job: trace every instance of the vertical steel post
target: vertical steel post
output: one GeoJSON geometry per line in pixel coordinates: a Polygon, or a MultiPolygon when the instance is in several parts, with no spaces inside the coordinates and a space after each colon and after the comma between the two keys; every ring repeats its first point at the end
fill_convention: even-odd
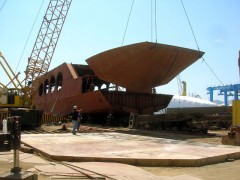
{"type": "Polygon", "coordinates": [[[21,168],[19,166],[19,151],[21,143],[21,125],[20,116],[14,116],[12,120],[11,136],[13,145],[14,155],[14,166],[11,170],[11,172],[15,174],[21,172],[21,168]]]}
{"type": "Polygon", "coordinates": [[[19,150],[15,150],[14,148],[14,165],[13,169],[16,170],[16,168],[19,168],[19,150]]]}
{"type": "Polygon", "coordinates": [[[236,89],[234,89],[234,100],[238,100],[238,90],[236,89]]]}
{"type": "Polygon", "coordinates": [[[227,90],[224,90],[224,102],[225,106],[228,106],[228,99],[227,90]]]}
{"type": "Polygon", "coordinates": [[[213,102],[213,89],[214,88],[210,87],[206,89],[209,91],[210,97],[210,101],[213,102]]]}

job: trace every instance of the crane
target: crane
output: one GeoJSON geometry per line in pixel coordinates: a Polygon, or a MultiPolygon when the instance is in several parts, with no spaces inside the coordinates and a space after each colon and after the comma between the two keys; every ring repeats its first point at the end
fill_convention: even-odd
{"type": "MultiPolygon", "coordinates": [[[[22,100],[22,105],[18,105],[21,107],[30,107],[32,104],[32,96],[34,95],[35,91],[39,85],[40,79],[39,77],[47,73],[58,41],[61,32],[67,15],[69,9],[71,4],[72,0],[50,0],[48,7],[45,14],[39,31],[34,45],[30,56],[28,59],[28,63],[25,72],[25,79],[20,83],[16,86],[20,88],[21,92],[22,100]]],[[[18,76],[13,74],[13,77],[16,78],[18,76]]],[[[8,104],[7,106],[9,106],[9,102],[8,104]]]]}
{"type": "Polygon", "coordinates": [[[13,71],[5,58],[1,52],[0,53],[0,64],[10,81],[6,84],[4,84],[0,82],[0,107],[17,107],[22,106],[22,100],[19,95],[20,95],[20,89],[24,88],[23,87],[17,76],[21,73],[15,74],[13,71]],[[13,85],[14,86],[10,88],[11,85],[13,85]]]}
{"type": "Polygon", "coordinates": [[[38,33],[33,49],[29,58],[28,59],[28,63],[25,72],[26,76],[24,80],[26,89],[25,88],[25,93],[28,97],[24,103],[26,105],[32,102],[28,101],[31,100],[34,93],[39,84],[40,80],[36,78],[47,73],[54,53],[57,43],[65,21],[67,14],[71,4],[72,0],[50,0],[48,7],[43,19],[42,24],[38,33]]]}

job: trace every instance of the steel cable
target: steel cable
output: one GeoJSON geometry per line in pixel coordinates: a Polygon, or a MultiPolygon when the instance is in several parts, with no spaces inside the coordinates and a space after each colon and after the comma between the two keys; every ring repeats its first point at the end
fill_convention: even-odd
{"type": "Polygon", "coordinates": [[[29,40],[31,35],[36,22],[38,17],[43,5],[44,1],[45,0],[43,0],[41,4],[36,17],[33,24],[30,32],[28,36],[27,41],[26,41],[22,52],[19,60],[16,68],[15,72],[15,74],[18,68],[24,53],[29,40]]]}
{"type": "Polygon", "coordinates": [[[155,34],[156,38],[155,36],[156,40],[156,44],[157,42],[157,37],[158,39],[157,34],[157,4],[156,0],[155,1],[155,34]]]}
{"type": "Polygon", "coordinates": [[[2,5],[0,9],[0,14],[6,2],[6,0],[5,0],[2,5]]]}
{"type": "MultiPolygon", "coordinates": [[[[181,3],[183,8],[189,24],[190,28],[196,44],[198,49],[199,52],[200,50],[196,37],[194,32],[189,18],[186,10],[182,0],[181,1],[181,3]]],[[[223,86],[224,86],[224,85],[220,79],[213,70],[203,57],[200,58],[203,60],[203,61],[214,75],[223,86]]]]}
{"type": "Polygon", "coordinates": [[[132,2],[132,3],[129,14],[126,26],[123,38],[121,46],[123,45],[125,38],[126,33],[128,26],[131,14],[134,2],[134,0],[132,2]]]}

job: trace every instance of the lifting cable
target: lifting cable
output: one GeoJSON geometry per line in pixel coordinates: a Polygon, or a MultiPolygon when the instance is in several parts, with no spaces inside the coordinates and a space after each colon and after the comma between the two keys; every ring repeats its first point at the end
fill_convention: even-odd
{"type": "MultiPolygon", "coordinates": [[[[134,0],[133,0],[131,6],[127,22],[124,34],[122,41],[122,42],[121,46],[123,46],[123,45],[125,38],[127,30],[131,15],[134,3],[134,0]]],[[[154,21],[155,25],[155,32],[156,44],[157,42],[157,0],[155,0],[154,9],[155,23],[154,21]]],[[[152,18],[153,11],[152,13],[153,9],[153,3],[152,1],[154,0],[151,0],[151,40],[152,42],[153,27],[152,29],[153,23],[153,19],[152,21],[153,17],[152,18]]]]}
{"type": "Polygon", "coordinates": [[[1,12],[7,0],[5,0],[2,5],[0,9],[0,13],[1,12]]]}
{"type": "MultiPolygon", "coordinates": [[[[155,26],[155,32],[156,44],[157,42],[158,36],[157,38],[158,34],[157,36],[157,5],[156,0],[155,0],[154,5],[154,18],[155,22],[154,20],[155,26]]],[[[153,0],[151,0],[151,43],[153,40],[152,41],[153,38],[153,0]]]]}
{"type": "Polygon", "coordinates": [[[157,42],[157,4],[156,0],[155,1],[155,34],[156,38],[155,36],[156,40],[156,44],[157,42]]]}
{"type": "Polygon", "coordinates": [[[25,44],[22,52],[19,60],[16,68],[15,72],[15,74],[18,68],[23,55],[26,48],[28,42],[32,33],[34,27],[37,19],[42,8],[44,1],[45,0],[43,0],[41,4],[38,12],[33,24],[30,32],[28,36],[27,40],[25,44]]]}
{"type": "MultiPolygon", "coordinates": [[[[191,29],[192,33],[193,36],[199,52],[200,50],[200,49],[195,35],[192,27],[187,13],[182,0],[181,1],[181,3],[183,8],[188,21],[189,25],[191,29]]],[[[203,61],[204,63],[205,61],[205,63],[214,75],[223,86],[225,85],[222,83],[222,82],[213,70],[206,61],[203,57],[201,57],[203,61]]]]}
{"type": "Polygon", "coordinates": [[[133,6],[134,2],[134,0],[133,0],[131,6],[128,18],[125,30],[124,35],[123,37],[121,47],[123,45],[125,38],[126,33],[128,26],[128,25],[130,18],[133,6]]]}
{"type": "Polygon", "coordinates": [[[151,41],[152,43],[153,35],[153,12],[152,14],[153,10],[153,0],[151,0],[151,41]]]}

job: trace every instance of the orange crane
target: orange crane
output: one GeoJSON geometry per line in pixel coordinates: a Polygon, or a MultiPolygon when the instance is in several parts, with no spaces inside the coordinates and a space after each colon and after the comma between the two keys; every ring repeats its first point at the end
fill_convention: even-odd
{"type": "MultiPolygon", "coordinates": [[[[71,4],[72,0],[50,0],[47,10],[45,14],[33,48],[30,56],[28,59],[28,63],[25,72],[25,78],[22,82],[17,85],[18,89],[19,93],[16,93],[11,102],[7,102],[7,104],[0,104],[1,107],[30,107],[32,104],[32,97],[39,84],[40,79],[38,77],[47,73],[58,41],[63,26],[69,9],[71,4]],[[18,100],[21,95],[20,101],[15,101],[17,98],[18,100]]],[[[17,75],[13,75],[14,78],[17,78],[17,75]]],[[[9,96],[9,94],[6,95],[9,96]]]]}
{"type": "MultiPolygon", "coordinates": [[[[37,88],[39,84],[39,79],[36,78],[47,73],[54,53],[57,43],[69,9],[71,4],[72,0],[50,0],[47,10],[43,19],[42,24],[35,42],[33,49],[29,58],[28,59],[28,64],[25,72],[26,76],[25,81],[25,87],[27,87],[26,91],[25,91],[31,102],[32,96],[37,88]]],[[[23,103],[29,103],[27,100],[23,103]]]]}

